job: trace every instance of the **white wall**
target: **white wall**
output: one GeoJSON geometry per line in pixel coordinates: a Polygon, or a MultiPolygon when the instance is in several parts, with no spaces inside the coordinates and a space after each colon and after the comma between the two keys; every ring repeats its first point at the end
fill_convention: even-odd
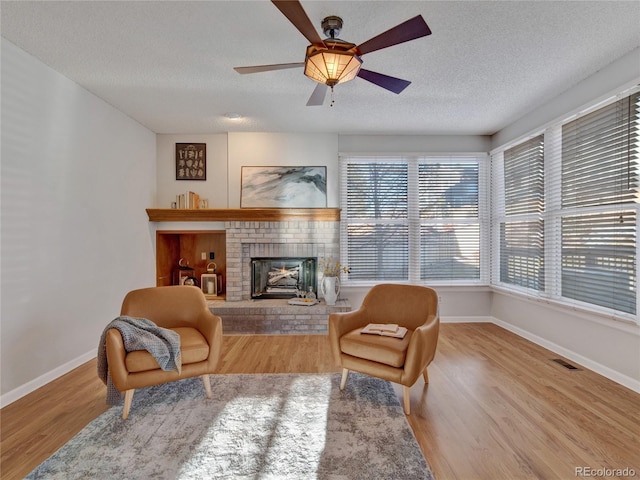
{"type": "Polygon", "coordinates": [[[604,318],[597,315],[543,303],[504,293],[494,292],[491,312],[497,324],[555,352],[640,393],[640,326],[604,318]]]}
{"type": "Polygon", "coordinates": [[[168,208],[175,199],[175,195],[191,190],[208,199],[210,208],[239,208],[241,195],[241,166],[274,166],[279,165],[302,166],[327,166],[328,207],[337,207],[339,202],[338,191],[338,137],[334,134],[315,134],[293,133],[234,132],[225,134],[157,135],[157,189],[156,208],[168,208]],[[207,143],[207,181],[193,181],[175,180],[175,143],[207,143]]]}
{"type": "Polygon", "coordinates": [[[424,153],[428,154],[445,153],[484,153],[489,151],[491,139],[489,136],[439,135],[339,135],[339,153],[424,153]]]}
{"type": "Polygon", "coordinates": [[[241,196],[241,166],[327,166],[327,208],[339,208],[339,201],[338,136],[334,134],[276,133],[229,133],[228,141],[229,155],[229,196],[230,208],[239,208],[241,196]]]}
{"type": "Polygon", "coordinates": [[[153,237],[145,210],[155,199],[156,153],[155,134],[2,38],[1,121],[1,347],[0,404],[5,405],[96,355],[99,338],[105,325],[118,315],[123,297],[128,290],[154,284],[153,237]]]}
{"type": "MultiPolygon", "coordinates": [[[[494,322],[491,314],[492,292],[490,287],[461,286],[438,286],[434,287],[438,295],[440,319],[442,323],[472,322],[494,322]]],[[[360,307],[365,296],[371,287],[343,287],[340,293],[340,299],[348,299],[353,310],[360,307]]]]}
{"type": "Polygon", "coordinates": [[[567,91],[552,100],[538,107],[512,124],[493,135],[491,142],[491,149],[495,149],[536,130],[551,122],[563,119],[582,110],[585,106],[594,104],[607,99],[614,93],[626,88],[630,88],[640,82],[640,48],[636,48],[626,55],[614,61],[606,67],[576,85],[567,86],[567,91]]]}

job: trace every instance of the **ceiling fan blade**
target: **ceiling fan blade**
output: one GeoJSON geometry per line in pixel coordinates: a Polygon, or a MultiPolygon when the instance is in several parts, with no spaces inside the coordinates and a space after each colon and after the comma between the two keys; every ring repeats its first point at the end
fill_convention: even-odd
{"type": "Polygon", "coordinates": [[[262,72],[269,71],[279,70],[293,68],[304,67],[304,62],[300,62],[298,63],[275,64],[269,65],[250,66],[244,67],[234,67],[234,70],[241,74],[249,74],[262,72]]]}
{"type": "Polygon", "coordinates": [[[306,105],[309,106],[319,106],[323,105],[326,94],[328,88],[326,84],[318,83],[315,88],[306,105]]]}
{"type": "Polygon", "coordinates": [[[412,82],[409,81],[389,76],[361,68],[357,75],[357,76],[377,85],[394,93],[399,94],[412,82]]]}
{"type": "Polygon", "coordinates": [[[361,55],[392,46],[398,44],[416,39],[428,35],[432,33],[422,16],[418,15],[382,33],[359,45],[357,49],[361,55]]]}
{"type": "Polygon", "coordinates": [[[313,44],[322,44],[324,43],[318,32],[314,27],[311,21],[299,1],[295,0],[285,0],[281,1],[273,0],[271,1],[307,39],[313,44]]]}

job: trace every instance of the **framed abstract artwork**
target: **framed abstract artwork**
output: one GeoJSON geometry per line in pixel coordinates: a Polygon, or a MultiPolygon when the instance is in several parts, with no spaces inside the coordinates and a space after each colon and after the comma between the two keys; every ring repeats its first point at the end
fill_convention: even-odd
{"type": "Polygon", "coordinates": [[[322,166],[244,166],[241,171],[241,208],[326,208],[327,204],[326,175],[326,167],[322,166]]]}
{"type": "Polygon", "coordinates": [[[176,180],[206,180],[206,143],[176,143],[176,180]]]}

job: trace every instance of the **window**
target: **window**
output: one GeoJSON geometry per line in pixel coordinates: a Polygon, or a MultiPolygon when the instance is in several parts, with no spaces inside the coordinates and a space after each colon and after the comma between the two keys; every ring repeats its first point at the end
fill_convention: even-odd
{"type": "Polygon", "coordinates": [[[346,191],[347,243],[348,260],[344,263],[350,266],[349,280],[380,280],[399,281],[408,280],[409,250],[408,199],[408,166],[406,162],[381,161],[379,162],[353,162],[345,164],[347,187],[346,191]]]}
{"type": "Polygon", "coordinates": [[[342,198],[342,232],[341,244],[345,246],[341,263],[349,265],[348,281],[375,282],[388,281],[422,283],[479,283],[483,277],[480,245],[483,228],[488,229],[487,225],[481,225],[482,208],[484,195],[480,192],[482,164],[477,157],[345,157],[341,158],[342,198]]]}
{"type": "Polygon", "coordinates": [[[504,215],[499,224],[500,243],[499,282],[543,291],[545,287],[544,266],[544,222],[543,218],[544,206],[544,136],[540,135],[504,152],[502,160],[503,164],[504,204],[499,206],[504,215]]]}
{"type": "Polygon", "coordinates": [[[418,164],[420,223],[420,279],[425,281],[440,280],[476,280],[480,278],[479,250],[480,238],[478,215],[478,200],[479,166],[477,162],[463,163],[426,162],[418,164]]]}
{"type": "Polygon", "coordinates": [[[632,314],[636,314],[636,238],[637,234],[636,201],[639,186],[638,165],[640,94],[636,93],[566,124],[562,127],[561,234],[562,241],[561,296],[632,314]]]}
{"type": "Polygon", "coordinates": [[[637,321],[637,199],[640,186],[640,93],[636,92],[571,120],[550,126],[541,134],[513,146],[492,153],[493,244],[497,245],[492,282],[508,287],[525,289],[532,295],[543,296],[574,305],[637,321]]]}

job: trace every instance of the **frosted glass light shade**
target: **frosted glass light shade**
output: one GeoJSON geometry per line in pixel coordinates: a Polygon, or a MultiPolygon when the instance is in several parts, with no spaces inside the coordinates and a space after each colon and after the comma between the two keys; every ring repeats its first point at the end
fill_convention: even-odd
{"type": "Polygon", "coordinates": [[[315,81],[332,87],[337,84],[352,80],[356,77],[362,64],[362,60],[353,52],[328,49],[312,49],[316,51],[307,52],[304,74],[315,81]]]}

